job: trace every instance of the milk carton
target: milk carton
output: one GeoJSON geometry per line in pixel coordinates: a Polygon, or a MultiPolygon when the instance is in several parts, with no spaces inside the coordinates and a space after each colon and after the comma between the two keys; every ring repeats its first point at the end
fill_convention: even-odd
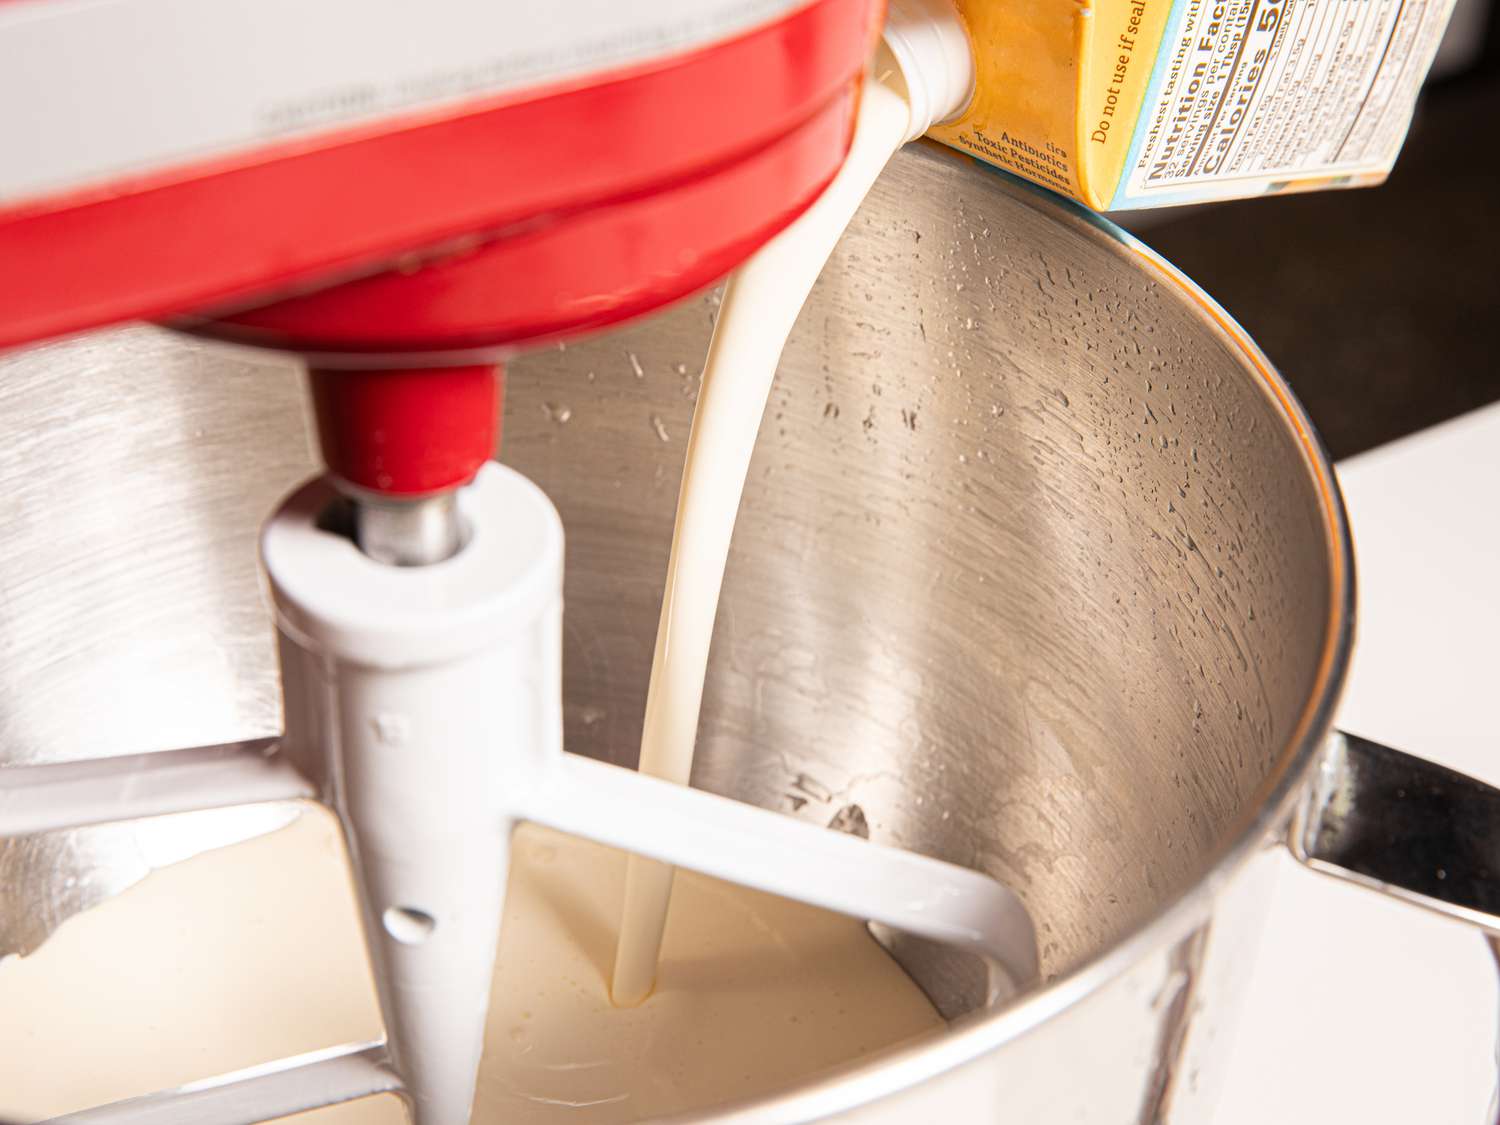
{"type": "Polygon", "coordinates": [[[1379,183],[1389,173],[1407,131],[1417,95],[1442,37],[1454,0],[955,0],[892,0],[892,23],[961,24],[972,54],[972,82],[967,102],[928,135],[1100,210],[1153,207],[1303,190],[1379,183]]]}

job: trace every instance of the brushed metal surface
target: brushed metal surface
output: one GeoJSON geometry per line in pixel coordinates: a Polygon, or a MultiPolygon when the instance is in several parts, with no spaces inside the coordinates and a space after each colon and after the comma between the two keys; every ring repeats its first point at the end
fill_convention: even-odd
{"type": "MultiPolygon", "coordinates": [[[[205,348],[158,329],[136,328],[84,337],[0,358],[0,520],[0,762],[61,761],[245,740],[278,733],[281,719],[273,636],[260,591],[255,545],[259,520],[314,466],[296,369],[286,361],[205,348]]],[[[0,954],[29,951],[68,916],[133,883],[158,866],[279,826],[295,813],[289,805],[187,814],[0,841],[0,954]]]]}
{"type": "MultiPolygon", "coordinates": [[[[1240,858],[1286,816],[1341,675],[1347,590],[1337,499],[1325,490],[1315,445],[1247,344],[1188,285],[1103,227],[963,158],[921,146],[898,157],[858,216],[809,302],[782,362],[740,514],[714,642],[694,784],[823,823],[864,824],[871,838],[983,869],[1021,892],[1039,925],[1044,973],[1058,983],[1017,1008],[908,1054],[858,1095],[873,1098],[899,1078],[962,1064],[1047,1019],[1116,1003],[1144,1053],[1088,1120],[1121,1121],[1120,1104],[1163,1104],[1162,1057],[1179,1055],[1192,1010],[1142,994],[1140,980],[1177,981],[1215,907],[1202,877],[1232,847],[1240,858]]],[[[55,760],[262,737],[278,726],[272,638],[255,579],[254,530],[275,499],[311,469],[295,367],[136,328],[73,341],[0,360],[0,470],[9,530],[0,540],[0,761],[55,760]]],[[[624,764],[634,762],[686,433],[716,300],[711,293],[634,326],[519,358],[509,372],[502,456],[549,491],[566,525],[565,699],[568,749],[624,764]]],[[[264,829],[293,812],[279,805],[0,841],[0,952],[32,948],[60,921],[160,863],[264,829]]],[[[839,1110],[837,1084],[805,1104],[839,1110]]],[[[792,1101],[756,1120],[801,1119],[792,1101]]]]}
{"type": "MultiPolygon", "coordinates": [[[[1053,975],[1102,950],[1198,877],[1286,750],[1316,681],[1333,590],[1323,506],[1281,407],[1207,309],[1099,228],[961,160],[924,150],[896,160],[852,226],[815,291],[783,358],[738,521],[715,638],[693,783],[827,823],[857,806],[874,838],[982,868],[1022,893],[1040,926],[1044,970],[1053,975]]],[[[503,457],[549,490],[568,528],[565,670],[569,749],[633,763],[696,373],[716,308],[711,296],[621,332],[522,358],[510,372],[503,457]]]]}

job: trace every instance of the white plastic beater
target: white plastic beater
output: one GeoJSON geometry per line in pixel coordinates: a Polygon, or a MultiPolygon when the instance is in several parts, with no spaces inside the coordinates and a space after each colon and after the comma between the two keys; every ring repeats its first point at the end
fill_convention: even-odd
{"type": "Polygon", "coordinates": [[[455,557],[428,567],[394,567],[374,561],[319,519],[337,495],[326,482],[312,482],[290,497],[264,528],[262,554],[278,616],[287,730],[279,744],[257,743],[0,771],[0,835],[200,808],[316,795],[339,811],[349,842],[388,1035],[387,1044],[337,1049],[57,1119],[74,1123],[255,1121],[379,1092],[403,1091],[421,1125],[467,1122],[480,1056],[513,827],[524,819],[679,866],[957,946],[989,960],[994,1001],[1033,979],[1037,970],[1033,925],[1016,895],[979,873],[562,751],[561,644],[563,531],[554,507],[538,488],[509,468],[491,463],[458,498],[469,541],[455,557]]]}

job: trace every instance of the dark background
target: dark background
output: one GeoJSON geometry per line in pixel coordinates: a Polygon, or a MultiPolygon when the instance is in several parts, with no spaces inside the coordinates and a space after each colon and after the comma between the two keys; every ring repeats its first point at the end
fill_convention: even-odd
{"type": "Polygon", "coordinates": [[[1137,234],[1202,285],[1242,323],[1294,387],[1335,458],[1345,457],[1500,398],[1500,127],[1500,38],[1493,9],[1482,26],[1479,53],[1456,73],[1432,80],[1419,105],[1410,135],[1389,181],[1375,188],[1264,198],[1187,210],[1164,218],[1126,221],[1137,234]]]}

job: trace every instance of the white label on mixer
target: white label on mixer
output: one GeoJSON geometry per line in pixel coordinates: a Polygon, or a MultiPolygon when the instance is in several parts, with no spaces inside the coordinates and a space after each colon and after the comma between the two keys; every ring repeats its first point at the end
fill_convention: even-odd
{"type": "Polygon", "coordinates": [[[546,0],[428,0],[423,4],[373,0],[0,0],[0,195],[1,202],[240,149],[264,141],[532,84],[580,75],[701,46],[748,30],[800,6],[806,0],[546,0]]]}
{"type": "Polygon", "coordinates": [[[1392,165],[1408,127],[1416,95],[1437,48],[1454,0],[1189,0],[1177,3],[1158,57],[1155,73],[1137,129],[1124,195],[1135,198],[1168,195],[1187,201],[1202,193],[1222,197],[1225,183],[1238,181],[1244,194],[1292,180],[1385,173],[1392,165]]]}

